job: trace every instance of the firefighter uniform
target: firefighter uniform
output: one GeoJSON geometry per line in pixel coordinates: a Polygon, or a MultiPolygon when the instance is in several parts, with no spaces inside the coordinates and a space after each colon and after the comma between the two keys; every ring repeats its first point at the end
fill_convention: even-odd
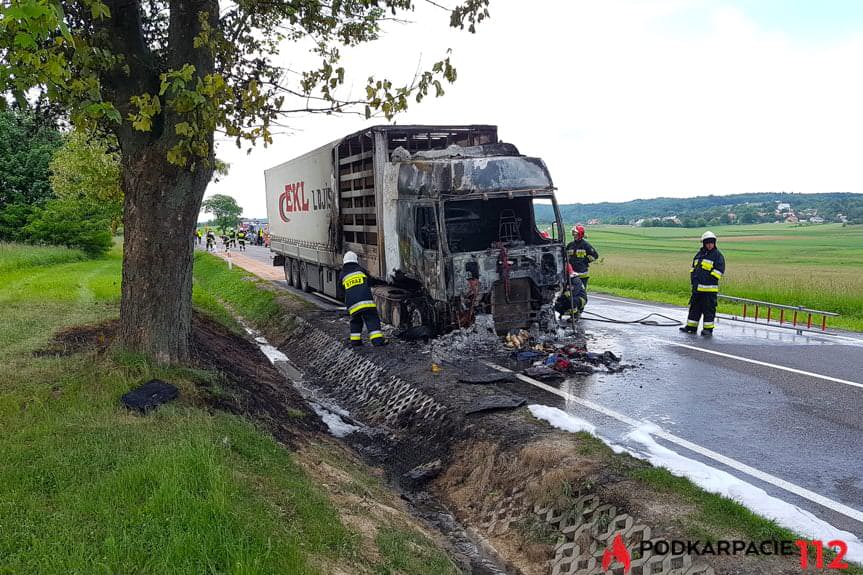
{"type": "Polygon", "coordinates": [[[245,251],[246,236],[246,232],[242,230],[237,233],[237,238],[239,242],[239,247],[241,251],[245,251]]]}
{"type": "Polygon", "coordinates": [[[384,345],[384,338],[381,328],[381,324],[371,292],[369,273],[355,261],[345,261],[339,279],[344,289],[344,298],[347,310],[350,315],[350,343],[355,346],[361,345],[362,341],[361,337],[364,322],[369,334],[369,338],[373,345],[384,345]]]}
{"type": "Polygon", "coordinates": [[[714,243],[714,249],[708,250],[703,246],[694,257],[690,271],[690,276],[692,289],[688,319],[685,329],[691,332],[696,332],[700,320],[703,315],[703,329],[708,336],[714,330],[714,325],[719,288],[719,282],[725,270],[725,262],[724,257],[714,243]]]}
{"type": "Polygon", "coordinates": [[[589,264],[599,258],[598,252],[583,238],[570,242],[566,247],[566,251],[569,263],[575,271],[579,274],[579,278],[586,289],[589,278],[589,264]]]}
{"type": "Polygon", "coordinates": [[[582,281],[578,276],[573,275],[570,279],[569,283],[565,286],[563,292],[558,296],[553,309],[561,315],[570,315],[575,314],[576,319],[582,312],[587,302],[587,294],[582,281]]]}

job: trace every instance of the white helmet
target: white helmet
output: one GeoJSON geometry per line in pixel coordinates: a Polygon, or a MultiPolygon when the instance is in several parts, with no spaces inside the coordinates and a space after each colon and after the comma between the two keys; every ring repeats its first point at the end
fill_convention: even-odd
{"type": "Polygon", "coordinates": [[[707,231],[702,234],[701,239],[702,243],[708,240],[712,240],[715,242],[717,238],[715,234],[711,231],[707,231]]]}
{"type": "Polygon", "coordinates": [[[358,257],[356,253],[352,251],[347,251],[343,257],[343,265],[349,263],[358,263],[358,257]]]}

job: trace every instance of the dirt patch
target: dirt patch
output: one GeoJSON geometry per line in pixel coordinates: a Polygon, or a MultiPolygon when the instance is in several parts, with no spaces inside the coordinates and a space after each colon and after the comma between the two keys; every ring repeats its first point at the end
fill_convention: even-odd
{"type": "Polygon", "coordinates": [[[200,314],[193,314],[193,329],[192,350],[194,363],[205,369],[214,370],[222,374],[224,384],[218,388],[210,384],[204,386],[209,392],[208,403],[216,408],[251,417],[262,424],[280,441],[293,445],[299,437],[309,433],[322,433],[325,429],[323,424],[301,396],[269,362],[255,344],[230,332],[223,326],[200,314]]]}
{"type": "Polygon", "coordinates": [[[101,355],[109,348],[117,333],[119,326],[119,320],[109,320],[100,323],[66,328],[58,332],[47,346],[32,353],[35,357],[58,356],[67,356],[77,353],[91,351],[101,355]]]}

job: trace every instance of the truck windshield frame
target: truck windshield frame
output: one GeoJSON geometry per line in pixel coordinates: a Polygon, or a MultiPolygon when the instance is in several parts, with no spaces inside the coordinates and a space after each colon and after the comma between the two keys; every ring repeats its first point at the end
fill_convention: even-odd
{"type": "Polygon", "coordinates": [[[559,213],[553,192],[520,191],[516,192],[507,191],[442,199],[440,205],[439,220],[442,224],[441,243],[447,254],[455,254],[485,251],[503,245],[510,248],[529,247],[545,247],[559,245],[561,240],[544,238],[537,227],[533,199],[546,199],[551,201],[555,216],[555,225],[558,230],[558,237],[562,237],[559,213]]]}

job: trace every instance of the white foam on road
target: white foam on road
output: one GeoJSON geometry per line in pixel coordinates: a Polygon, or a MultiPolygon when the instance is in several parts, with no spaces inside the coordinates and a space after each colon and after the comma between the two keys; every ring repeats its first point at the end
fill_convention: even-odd
{"type": "Polygon", "coordinates": [[[596,429],[594,425],[582,419],[567,413],[560,409],[553,407],[536,404],[532,404],[527,407],[534,417],[545,421],[553,426],[566,431],[576,433],[574,432],[585,431],[595,436],[596,429]]]}
{"type": "Polygon", "coordinates": [[[663,467],[675,474],[686,477],[703,489],[729,498],[795,532],[816,540],[822,540],[826,546],[828,541],[839,539],[844,541],[848,546],[846,559],[863,564],[863,543],[853,534],[836,528],[805,510],[770,495],[762,489],[748,483],[727,472],[713,468],[701,462],[687,458],[657,443],[651,435],[660,430],[654,425],[646,424],[630,432],[626,437],[646,448],[646,457],[654,466],[663,467]]]}

